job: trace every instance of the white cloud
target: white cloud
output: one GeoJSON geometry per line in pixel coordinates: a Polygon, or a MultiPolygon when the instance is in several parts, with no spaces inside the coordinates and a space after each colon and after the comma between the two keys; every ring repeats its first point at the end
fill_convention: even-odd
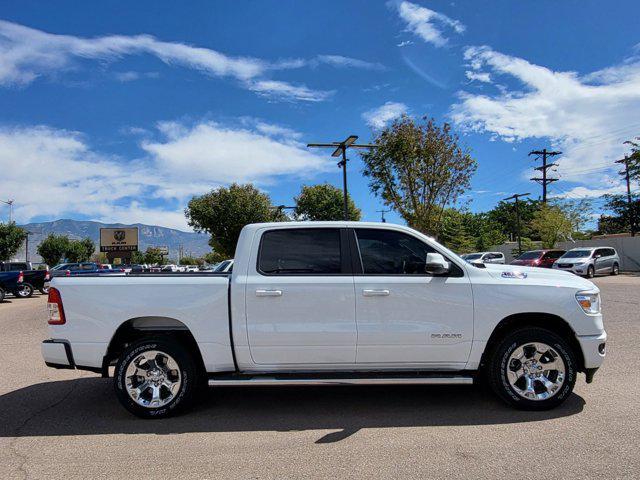
{"type": "Polygon", "coordinates": [[[375,129],[382,129],[390,122],[408,111],[407,105],[399,102],[392,102],[390,101],[379,107],[367,111],[362,114],[362,117],[368,125],[375,129]]]}
{"type": "Polygon", "coordinates": [[[452,106],[451,117],[457,125],[474,131],[491,133],[506,141],[515,141],[534,138],[541,139],[542,146],[548,146],[563,152],[562,156],[553,159],[559,164],[558,172],[563,180],[589,184],[591,189],[611,189],[611,182],[620,183],[615,174],[617,167],[613,162],[621,157],[627,149],[621,142],[636,135],[640,129],[640,61],[629,60],[620,65],[582,76],[574,72],[561,72],[531,63],[523,59],[503,54],[486,47],[467,47],[464,57],[476,75],[491,73],[491,77],[500,76],[511,82],[517,81],[521,86],[513,88],[497,85],[498,89],[494,94],[460,93],[460,101],[452,106]]]}
{"type": "Polygon", "coordinates": [[[186,203],[191,196],[231,182],[253,181],[260,185],[270,185],[281,176],[307,178],[333,165],[295,140],[297,132],[286,136],[287,128],[260,122],[250,127],[239,128],[208,122],[186,125],[176,122],[165,122],[158,126],[160,140],[143,139],[141,145],[146,155],[141,158],[127,161],[92,150],[87,138],[79,133],[42,126],[20,127],[0,127],[0,169],[3,173],[3,190],[15,200],[15,215],[18,222],[29,222],[35,217],[53,219],[69,216],[84,216],[98,221],[131,223],[136,222],[188,229],[183,213],[186,203]]]}
{"type": "Polygon", "coordinates": [[[354,58],[338,55],[319,55],[317,58],[319,62],[328,64],[337,67],[358,68],[372,70],[383,70],[384,66],[379,63],[374,63],[354,58]]]}
{"type": "Polygon", "coordinates": [[[419,5],[406,1],[392,2],[400,17],[407,25],[406,29],[422,39],[426,42],[432,44],[437,47],[444,47],[449,41],[442,31],[449,28],[459,35],[465,31],[465,27],[462,23],[443,14],[419,5]]]}
{"type": "Polygon", "coordinates": [[[466,70],[465,75],[470,81],[474,81],[474,80],[486,83],[490,83],[491,82],[491,78],[490,74],[486,72],[481,72],[467,71],[466,70]]]}
{"type": "MultiPolygon", "coordinates": [[[[304,101],[317,101],[327,99],[330,92],[316,91],[302,85],[293,85],[283,81],[270,80],[264,77],[271,70],[295,68],[294,62],[290,61],[271,64],[267,61],[251,57],[230,56],[212,49],[173,42],[165,42],[148,35],[137,35],[133,36],[115,35],[91,38],[52,34],[6,21],[0,20],[0,85],[26,85],[42,75],[62,70],[69,70],[76,67],[76,59],[87,59],[107,61],[114,61],[124,56],[146,54],[155,56],[165,63],[194,69],[215,77],[226,77],[235,79],[244,87],[264,95],[304,101]]],[[[123,80],[132,80],[132,74],[127,74],[123,80]]]]}
{"type": "Polygon", "coordinates": [[[402,41],[395,46],[399,47],[403,47],[408,46],[413,44],[415,42],[413,42],[409,40],[405,40],[407,41],[402,41]]]}

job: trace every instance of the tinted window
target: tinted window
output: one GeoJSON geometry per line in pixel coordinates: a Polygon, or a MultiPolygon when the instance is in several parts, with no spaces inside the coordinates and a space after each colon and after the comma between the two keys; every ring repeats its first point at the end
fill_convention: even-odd
{"type": "Polygon", "coordinates": [[[314,228],[312,229],[285,229],[268,231],[262,237],[258,265],[261,272],[267,274],[337,274],[341,273],[340,233],[338,229],[314,228]]]}
{"type": "Polygon", "coordinates": [[[461,257],[468,261],[472,260],[476,260],[481,258],[480,257],[483,255],[479,254],[466,254],[468,255],[464,255],[461,257]]]}
{"type": "Polygon", "coordinates": [[[606,249],[606,256],[612,256],[616,255],[616,253],[614,249],[606,249]]]}
{"type": "Polygon", "coordinates": [[[364,274],[384,274],[388,275],[407,274],[425,274],[426,254],[436,252],[433,248],[414,237],[398,232],[374,229],[356,229],[358,244],[362,261],[364,274]]]}
{"type": "Polygon", "coordinates": [[[588,257],[593,253],[589,250],[572,250],[565,253],[562,258],[579,258],[588,257]]]}
{"type": "Polygon", "coordinates": [[[556,259],[561,257],[564,253],[563,251],[551,251],[553,252],[548,252],[545,254],[545,258],[552,259],[556,259]]]}
{"type": "Polygon", "coordinates": [[[518,257],[517,256],[517,260],[531,260],[540,258],[541,252],[537,251],[530,251],[524,253],[518,257]]]}

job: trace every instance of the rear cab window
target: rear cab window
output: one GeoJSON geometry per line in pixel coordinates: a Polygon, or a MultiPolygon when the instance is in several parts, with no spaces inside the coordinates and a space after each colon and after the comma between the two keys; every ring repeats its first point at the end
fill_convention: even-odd
{"type": "Polygon", "coordinates": [[[341,232],[339,228],[298,228],[276,229],[267,231],[262,235],[258,255],[257,268],[258,272],[264,275],[336,275],[348,273],[345,268],[346,263],[342,253],[341,242],[341,232]]]}

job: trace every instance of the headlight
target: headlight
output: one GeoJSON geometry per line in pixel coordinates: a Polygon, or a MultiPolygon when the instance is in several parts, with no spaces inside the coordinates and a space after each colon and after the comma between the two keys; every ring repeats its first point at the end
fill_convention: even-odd
{"type": "Polygon", "coordinates": [[[578,292],[575,296],[578,303],[586,314],[591,314],[591,315],[600,313],[601,308],[600,295],[599,293],[585,292],[578,292]]]}

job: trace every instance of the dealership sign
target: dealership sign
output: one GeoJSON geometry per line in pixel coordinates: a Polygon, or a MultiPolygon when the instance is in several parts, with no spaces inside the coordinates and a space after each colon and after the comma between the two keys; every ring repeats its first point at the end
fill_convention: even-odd
{"type": "Polygon", "coordinates": [[[125,251],[138,251],[138,228],[100,228],[100,252],[125,251]]]}

